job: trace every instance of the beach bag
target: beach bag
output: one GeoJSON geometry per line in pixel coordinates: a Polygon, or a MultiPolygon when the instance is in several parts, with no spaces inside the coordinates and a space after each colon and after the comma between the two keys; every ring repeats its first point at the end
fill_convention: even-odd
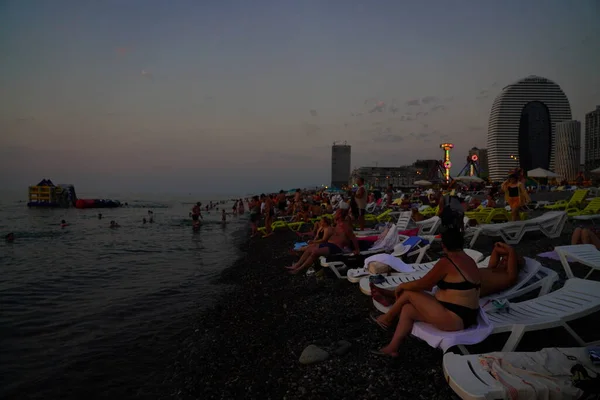
{"type": "Polygon", "coordinates": [[[381,262],[375,261],[371,261],[373,262],[369,262],[367,267],[368,271],[371,275],[386,274],[390,273],[393,269],[388,265],[381,262]]]}
{"type": "Polygon", "coordinates": [[[447,229],[453,228],[464,232],[464,209],[460,200],[457,196],[444,196],[444,206],[441,215],[440,214],[442,228],[443,227],[447,229]]]}

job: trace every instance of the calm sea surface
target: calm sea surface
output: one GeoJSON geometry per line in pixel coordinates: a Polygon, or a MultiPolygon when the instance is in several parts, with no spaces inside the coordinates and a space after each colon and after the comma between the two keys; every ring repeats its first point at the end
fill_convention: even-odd
{"type": "MultiPolygon", "coordinates": [[[[246,236],[247,217],[231,217],[225,226],[220,221],[220,212],[203,213],[205,219],[200,231],[193,234],[188,214],[195,199],[158,199],[138,200],[121,197],[130,206],[117,209],[52,209],[28,209],[24,201],[0,200],[0,358],[0,398],[111,398],[154,397],[167,388],[168,382],[163,381],[174,361],[183,334],[200,310],[208,306],[217,292],[227,289],[214,283],[220,272],[241,256],[237,246],[246,236]],[[155,224],[141,224],[149,209],[153,211],[155,224]],[[17,239],[11,244],[4,243],[3,235],[13,231],[17,239]],[[116,220],[122,227],[109,229],[109,220],[116,220]],[[71,225],[63,229],[59,226],[63,218],[71,225]]],[[[218,206],[230,211],[232,202],[218,206]]]]}

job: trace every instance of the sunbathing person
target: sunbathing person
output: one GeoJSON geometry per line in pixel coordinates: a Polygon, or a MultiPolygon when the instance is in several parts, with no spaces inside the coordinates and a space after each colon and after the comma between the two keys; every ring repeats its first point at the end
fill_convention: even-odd
{"type": "Polygon", "coordinates": [[[346,221],[348,210],[338,209],[335,214],[336,225],[332,236],[325,242],[312,246],[303,253],[299,261],[291,266],[287,267],[293,275],[312,265],[319,257],[342,253],[344,248],[352,244],[354,249],[354,255],[360,254],[358,240],[354,234],[352,224],[346,221]]]}
{"type": "Polygon", "coordinates": [[[388,312],[376,318],[371,318],[383,329],[390,329],[398,317],[398,320],[392,340],[388,345],[373,353],[397,358],[400,344],[411,331],[415,322],[420,321],[428,323],[443,331],[457,331],[465,329],[477,323],[477,317],[479,313],[480,271],[475,261],[463,251],[463,236],[458,228],[449,228],[442,233],[442,243],[445,254],[425,276],[415,281],[400,284],[395,290],[396,300],[388,312]],[[433,296],[427,292],[437,285],[439,289],[433,296]]]}
{"type": "Polygon", "coordinates": [[[586,228],[576,228],[572,234],[571,245],[584,244],[593,244],[596,248],[600,250],[600,240],[594,231],[586,228]]]}
{"type": "Polygon", "coordinates": [[[307,242],[307,246],[304,246],[298,249],[297,252],[303,252],[312,247],[314,247],[319,244],[328,242],[329,238],[333,235],[334,229],[331,225],[331,223],[329,219],[325,217],[322,217],[318,224],[314,224],[319,226],[314,240],[310,240],[307,242]]]}
{"type": "Polygon", "coordinates": [[[411,211],[411,218],[412,218],[414,222],[419,222],[425,220],[425,217],[421,214],[417,208],[412,208],[411,211]]]}
{"type": "Polygon", "coordinates": [[[505,243],[497,242],[494,246],[487,268],[480,268],[481,284],[480,296],[485,297],[508,289],[517,283],[520,269],[525,265],[525,261],[523,257],[518,255],[513,247],[505,243]]]}

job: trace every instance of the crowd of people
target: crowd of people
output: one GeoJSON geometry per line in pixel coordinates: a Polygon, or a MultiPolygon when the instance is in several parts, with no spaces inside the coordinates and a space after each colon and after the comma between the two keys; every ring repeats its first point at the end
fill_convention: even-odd
{"type": "MultiPolygon", "coordinates": [[[[381,209],[392,208],[396,210],[412,211],[412,218],[415,222],[428,218],[420,213],[415,204],[436,207],[436,214],[442,221],[440,236],[443,254],[430,271],[421,278],[408,283],[402,283],[393,290],[381,289],[371,282],[370,287],[373,298],[390,309],[387,313],[379,315],[372,314],[370,320],[380,328],[386,330],[394,329],[394,336],[388,344],[373,353],[397,358],[402,341],[411,331],[414,323],[418,321],[426,322],[443,331],[459,331],[476,324],[480,306],[480,298],[504,291],[516,284],[520,271],[526,264],[525,259],[511,246],[501,242],[495,244],[487,266],[482,269],[464,250],[465,212],[478,207],[497,207],[501,195],[511,210],[510,220],[519,220],[519,211],[531,201],[520,173],[512,173],[504,183],[493,187],[486,194],[484,200],[476,199],[467,200],[456,188],[447,188],[443,191],[417,190],[394,199],[396,194],[391,185],[378,200],[374,193],[366,190],[362,179],[357,179],[357,187],[344,194],[328,194],[324,192],[304,192],[298,189],[293,196],[288,196],[282,191],[278,194],[256,196],[249,200],[253,236],[257,236],[260,220],[264,219],[265,237],[272,235],[271,223],[275,217],[286,218],[290,221],[315,222],[309,231],[297,234],[311,239],[292,251],[299,257],[296,262],[285,267],[290,274],[297,274],[313,266],[320,257],[328,257],[343,253],[359,254],[361,250],[357,234],[365,228],[365,216],[368,204],[379,202],[381,209]]],[[[573,233],[572,244],[591,243],[600,249],[600,240],[593,230],[578,228],[573,233]]],[[[470,220],[466,226],[476,222],[470,220]]]]}

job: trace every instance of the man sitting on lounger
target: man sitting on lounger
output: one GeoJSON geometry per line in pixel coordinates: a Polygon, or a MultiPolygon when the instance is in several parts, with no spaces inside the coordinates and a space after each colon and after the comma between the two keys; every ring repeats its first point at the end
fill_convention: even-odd
{"type": "Polygon", "coordinates": [[[354,254],[357,255],[360,253],[357,237],[354,235],[352,223],[347,222],[348,209],[338,209],[334,215],[336,224],[333,234],[327,242],[321,243],[315,246],[310,247],[304,252],[299,261],[288,268],[292,274],[296,274],[309,267],[320,257],[342,253],[344,248],[352,244],[354,249],[354,254]]]}

